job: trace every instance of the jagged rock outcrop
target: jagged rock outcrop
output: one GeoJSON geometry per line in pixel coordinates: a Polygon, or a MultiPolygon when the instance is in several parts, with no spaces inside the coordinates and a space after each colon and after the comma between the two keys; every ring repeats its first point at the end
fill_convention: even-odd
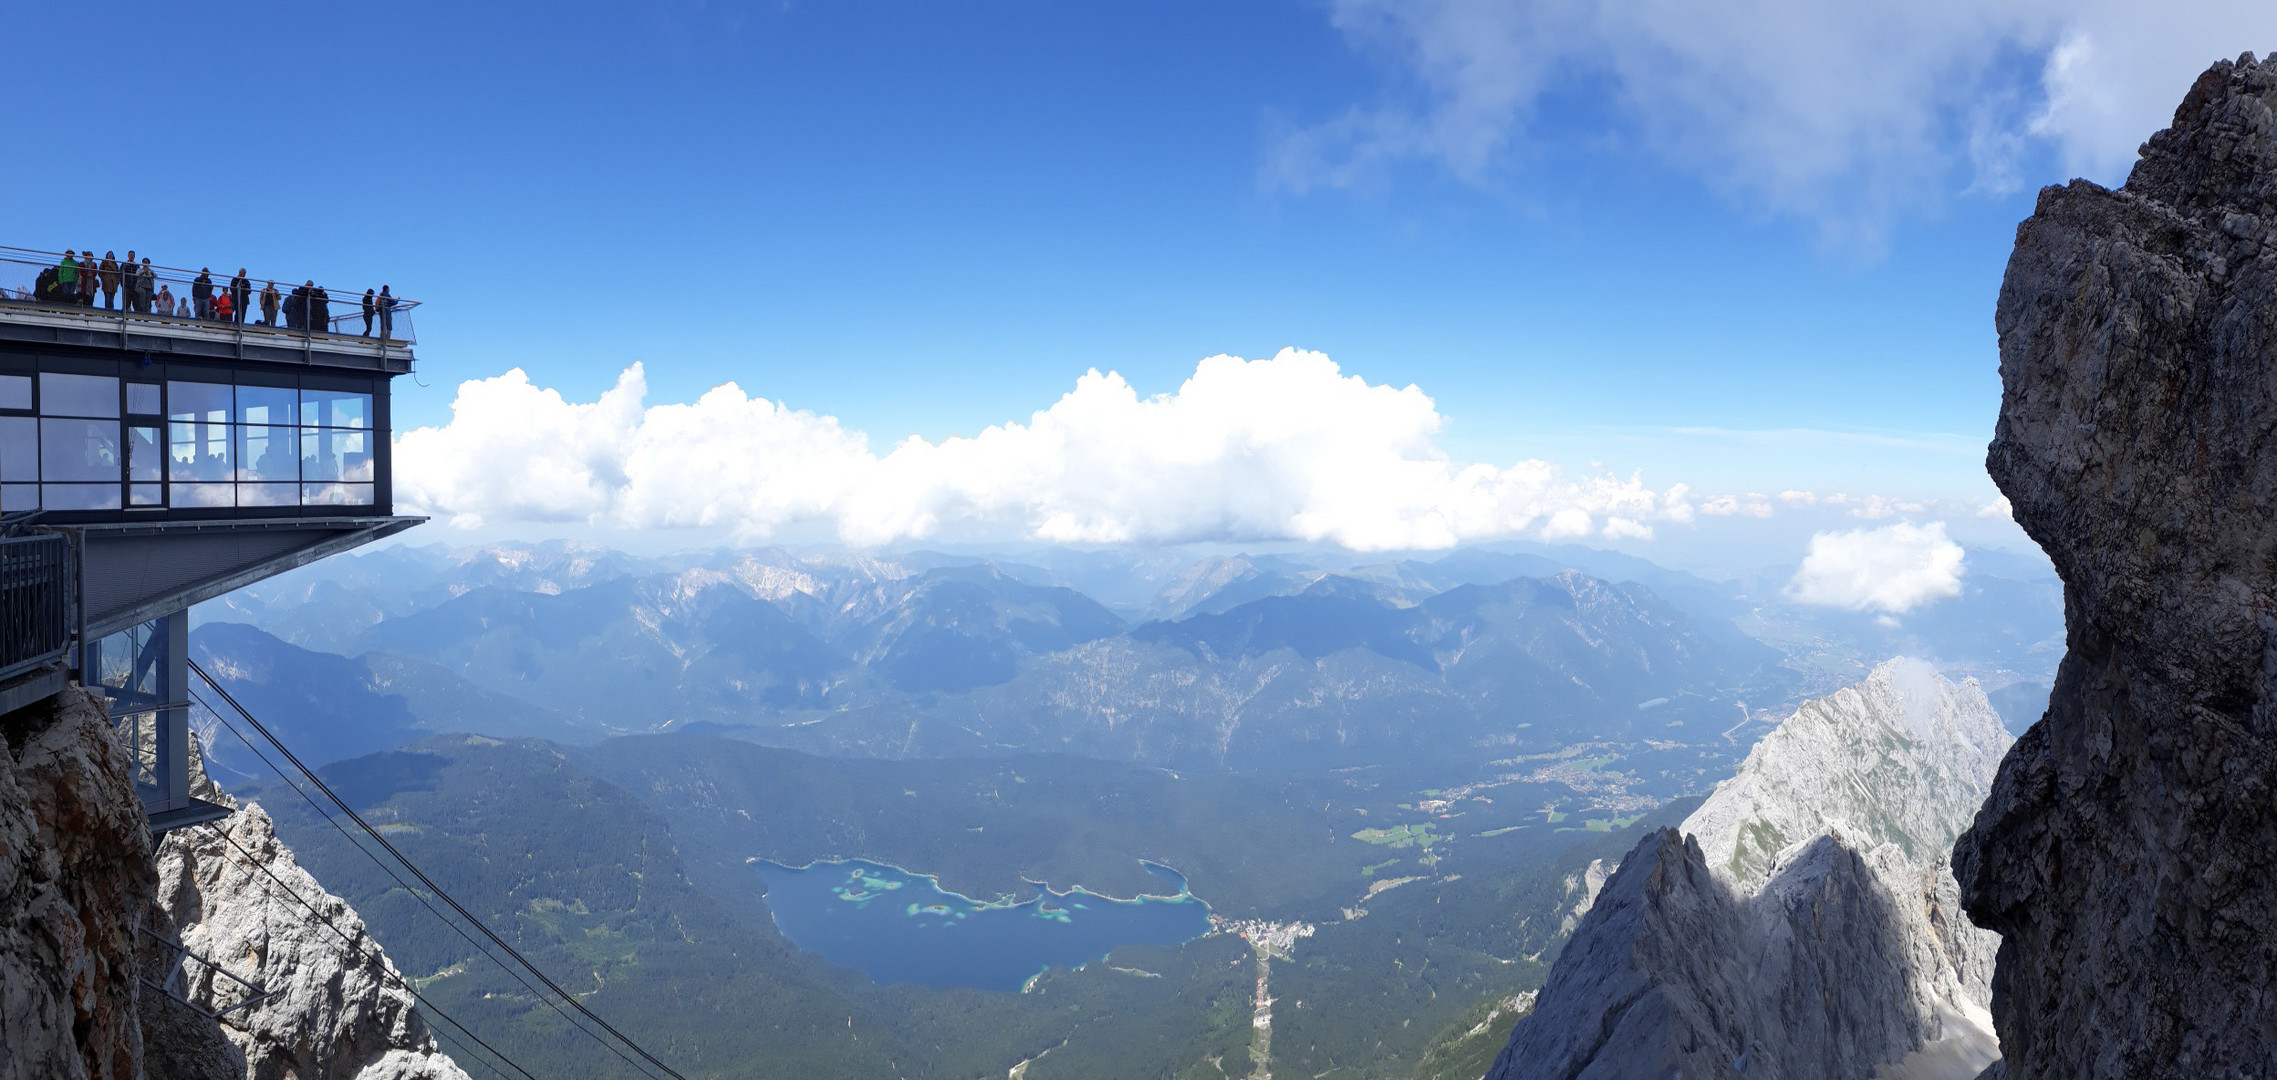
{"type": "MultiPolygon", "coordinates": [[[[167,835],[157,851],[158,904],[188,950],[222,964],[271,995],[256,1005],[224,1015],[216,1026],[238,1062],[234,1072],[206,1076],[268,1080],[466,1080],[466,1075],[436,1044],[392,964],[349,904],[324,890],[277,837],[271,820],[258,804],[246,804],[214,828],[179,830],[167,835]]],[[[201,964],[186,965],[181,991],[191,1003],[211,1013],[244,1000],[242,989],[201,964]]],[[[236,803],[209,786],[202,797],[236,803]]],[[[210,1047],[196,1053],[214,1061],[210,1047]]]]}
{"type": "Polygon", "coordinates": [[[1996,1055],[1985,1010],[1996,939],[1959,919],[1957,887],[1942,855],[1986,793],[2009,737],[1976,683],[1951,684],[1920,662],[1900,659],[1881,665],[1863,683],[1805,705],[1780,725],[1681,827],[1648,836],[1609,879],[1557,960],[1529,1018],[1521,1022],[1489,1076],[1492,1080],[1744,1076],[1757,1080],[1973,1077],[1996,1055]]]}
{"type": "Polygon", "coordinates": [[[2045,717],[2018,741],[1954,859],[1969,916],[2003,936],[1992,1006],[2012,1080],[2170,1076],[2234,1078],[2277,1076],[2277,748],[2277,63],[2219,62],[2190,88],[2169,129],[2150,137],[2126,185],[2115,192],[2084,181],[2042,190],[2034,215],[2020,226],[1996,310],[2004,399],[1986,466],[2065,582],[2068,645],[2045,717]]]}
{"type": "Polygon", "coordinates": [[[137,921],[156,887],[146,821],[133,789],[128,759],[110,733],[108,720],[96,699],[75,689],[15,711],[0,722],[7,757],[0,761],[0,1080],[133,1080],[141,1076],[142,1037],[137,1018],[137,921]]]}
{"type": "MultiPolygon", "coordinates": [[[[301,870],[259,806],[246,806],[219,825],[170,832],[155,853],[126,755],[98,698],[76,688],[0,717],[6,755],[0,759],[0,1080],[467,1080],[436,1045],[356,913],[301,870]],[[240,989],[195,960],[174,976],[161,941],[175,938],[273,995],[216,1022],[209,1013],[240,1000],[240,989]],[[346,944],[284,890],[302,897],[354,943],[346,944]],[[143,982],[170,984],[186,1003],[143,982]]],[[[225,802],[228,797],[207,785],[200,795],[225,802]]]]}

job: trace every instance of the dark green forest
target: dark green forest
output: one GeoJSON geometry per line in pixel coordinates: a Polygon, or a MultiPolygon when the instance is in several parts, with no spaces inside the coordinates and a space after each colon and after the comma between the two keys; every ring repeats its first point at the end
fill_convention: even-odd
{"type": "MultiPolygon", "coordinates": [[[[1449,817],[1413,809],[1428,778],[1366,769],[1307,776],[1198,775],[1066,757],[895,762],[825,759],[718,738],[683,735],[631,737],[576,750],[540,741],[449,736],[324,767],[325,780],[434,878],[594,1010],[689,1076],[994,1077],[1026,1060],[1025,1077],[1219,1077],[1249,1074],[1254,955],[1242,938],[1216,933],[1175,948],[1127,947],[1079,970],[1052,970],[1023,993],[882,986],[795,949],[775,929],[748,858],[785,862],[853,856],[941,874],[944,886],[975,896],[1021,895],[1033,881],[1120,895],[1162,887],[1136,861],[1155,859],[1185,872],[1193,891],[1226,917],[1309,921],[1317,933],[1273,965],[1274,1061],[1304,1072],[1375,1077],[1454,1076],[1497,1051],[1515,1015],[1496,1016],[1497,1035],[1471,1033],[1496,1003],[1538,985],[1554,952],[1568,875],[1595,858],[1617,859],[1643,827],[1684,805],[1610,832],[1549,824],[1534,790],[1505,787],[1449,817]],[[1369,884],[1409,878],[1362,902],[1369,884]]],[[[638,1076],[435,916],[284,784],[255,792],[312,873],[355,905],[400,967],[433,1002],[527,1066],[553,1075],[638,1076]]]]}

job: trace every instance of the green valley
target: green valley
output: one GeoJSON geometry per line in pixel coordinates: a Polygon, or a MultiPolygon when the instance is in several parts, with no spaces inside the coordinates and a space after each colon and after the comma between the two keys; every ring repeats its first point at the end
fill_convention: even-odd
{"type": "MultiPolygon", "coordinates": [[[[1507,798],[1470,804],[1463,838],[1441,831],[1445,818],[1398,806],[1462,784],[1374,769],[1305,776],[1194,774],[1066,757],[891,762],[819,758],[712,736],[629,737],[578,750],[530,740],[451,736],[325,767],[327,780],[458,897],[482,900],[481,917],[573,992],[691,1075],[996,1077],[1022,1064],[1024,1078],[1242,1075],[1262,1034],[1252,1022],[1256,951],[1235,932],[1252,924],[1311,927],[1270,962],[1274,1060],[1361,1076],[1409,1077],[1428,1061],[1462,1060],[1464,1016],[1538,985],[1568,896],[1555,887],[1564,866],[1619,854],[1634,836],[1503,830],[1492,842],[1467,838],[1478,823],[1512,830],[1560,791],[1482,773],[1507,798]],[[1041,884],[1126,896],[1163,887],[1137,860],[1174,866],[1230,927],[1176,947],[1125,947],[1079,970],[1052,969],[1022,993],[880,985],[793,948],[773,926],[751,859],[797,864],[843,855],[940,874],[943,886],[979,898],[1033,896],[1041,884]],[[1392,852],[1410,867],[1365,877],[1392,852]]],[[[594,1076],[635,1076],[449,930],[282,785],[258,793],[311,870],[356,905],[394,957],[443,1008],[490,1033],[518,1060],[594,1076]]]]}

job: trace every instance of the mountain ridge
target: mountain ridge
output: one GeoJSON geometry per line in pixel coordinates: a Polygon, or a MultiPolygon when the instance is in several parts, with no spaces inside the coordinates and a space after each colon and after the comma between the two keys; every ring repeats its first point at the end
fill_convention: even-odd
{"type": "Polygon", "coordinates": [[[1648,836],[1607,879],[1550,972],[1531,1014],[1519,1023],[1488,1079],[1666,1077],[1866,1078],[1889,1066],[1909,1077],[1966,1080],[1997,1056],[1987,1013],[1995,940],[1959,920],[1959,890],[1943,853],[1973,814],[2009,741],[1996,712],[1975,682],[1949,683],[1926,664],[1898,657],[1879,666],[1862,683],[1798,707],[1680,826],[1648,836]]]}

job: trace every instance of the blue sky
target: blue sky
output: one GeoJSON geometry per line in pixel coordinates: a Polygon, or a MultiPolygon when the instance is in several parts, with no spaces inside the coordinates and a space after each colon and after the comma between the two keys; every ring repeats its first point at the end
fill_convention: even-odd
{"type": "Polygon", "coordinates": [[[1204,356],[1316,349],[1370,384],[1420,385],[1445,421],[1435,444],[1454,461],[1505,465],[1529,456],[1718,493],[1806,488],[1947,499],[1992,497],[1978,463],[1999,399],[1991,309],[2009,241],[2037,186],[2083,167],[2108,181],[2199,69],[2277,32],[2266,13],[2212,4],[2155,53],[2126,54],[2130,16],[2114,5],[1852,25],[1749,28],[1773,0],[1733,6],[1738,48],[1686,27],[1514,26],[1552,6],[1433,0],[1250,3],[888,3],[311,6],[190,19],[175,5],[29,6],[10,14],[11,51],[89,73],[64,108],[12,108],[0,121],[7,244],[139,249],[161,261],[395,289],[420,299],[421,382],[397,385],[398,429],[446,423],[459,383],[520,368],[570,402],[593,402],[639,360],[650,405],[690,401],[722,381],[867,434],[878,454],[912,433],[937,443],[1052,406],[1088,368],[1120,372],[1140,396],[1176,391],[1204,356]],[[1764,73],[1801,55],[1853,55],[1918,74],[1829,73],[1824,85],[1764,73]],[[2075,107],[2061,50],[2086,42],[2105,79],[2133,96],[2075,107]]]}

